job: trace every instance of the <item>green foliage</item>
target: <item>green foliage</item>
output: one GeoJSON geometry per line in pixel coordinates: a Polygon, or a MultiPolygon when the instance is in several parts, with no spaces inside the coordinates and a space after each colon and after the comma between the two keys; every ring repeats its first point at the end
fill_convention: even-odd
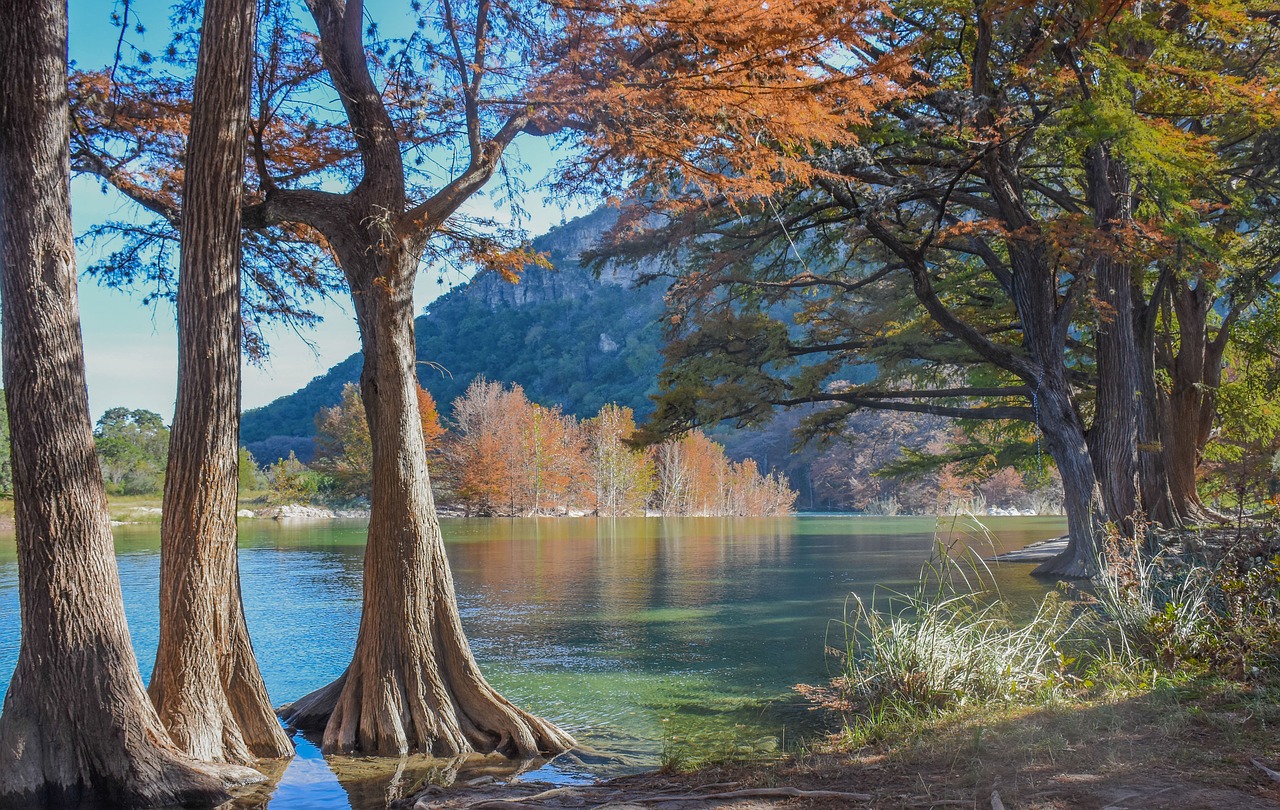
{"type": "Polygon", "coordinates": [[[0,388],[0,497],[11,497],[13,493],[13,484],[11,450],[7,401],[4,391],[0,388]]]}
{"type": "Polygon", "coordinates": [[[372,443],[365,410],[358,386],[348,383],[343,389],[341,403],[330,408],[324,408],[315,416],[316,436],[315,446],[316,451],[311,467],[326,477],[326,497],[342,503],[370,497],[372,492],[372,443]]]}
{"type": "Polygon", "coordinates": [[[157,494],[163,491],[164,474],[167,461],[169,431],[158,414],[147,410],[132,410],[122,407],[115,407],[106,411],[95,425],[94,440],[108,493],[126,495],[157,494]]]}
{"type": "Polygon", "coordinates": [[[1166,553],[1151,557],[1113,532],[1106,542],[1103,567],[1093,583],[1098,602],[1124,661],[1146,662],[1170,672],[1189,674],[1210,673],[1237,680],[1280,668],[1280,539],[1277,528],[1251,530],[1236,538],[1216,564],[1194,563],[1166,553]]]}
{"type": "MultiPolygon", "coordinates": [[[[653,409],[648,397],[656,388],[661,336],[658,320],[662,305],[662,289],[657,285],[637,291],[626,278],[600,281],[577,261],[577,250],[611,222],[614,213],[603,209],[533,240],[534,249],[547,252],[555,269],[528,268],[518,284],[508,283],[495,274],[485,274],[437,299],[415,322],[419,380],[440,405],[442,417],[448,419],[450,403],[462,396],[476,377],[520,385],[532,399],[583,419],[597,413],[606,403],[617,402],[645,416],[653,409]]],[[[266,443],[272,436],[314,437],[316,412],[340,403],[344,385],[358,381],[361,368],[360,356],[354,354],[299,391],[244,414],[241,440],[265,460],[266,443]]]]}
{"type": "Polygon", "coordinates": [[[253,455],[247,448],[241,447],[238,454],[238,491],[242,496],[248,493],[256,493],[266,488],[267,480],[265,475],[258,465],[253,455]]]}
{"type": "Polygon", "coordinates": [[[323,482],[322,477],[302,464],[292,452],[288,457],[277,461],[266,468],[265,473],[268,485],[267,500],[273,505],[310,503],[319,495],[323,482]]]}
{"type": "Polygon", "coordinates": [[[1269,484],[1272,477],[1271,460],[1280,450],[1280,403],[1274,394],[1280,387],[1280,362],[1274,347],[1280,344],[1280,299],[1272,296],[1262,300],[1233,332],[1223,381],[1217,392],[1219,423],[1205,450],[1207,472],[1204,489],[1207,494],[1220,502],[1243,508],[1256,508],[1271,495],[1269,484]]]}

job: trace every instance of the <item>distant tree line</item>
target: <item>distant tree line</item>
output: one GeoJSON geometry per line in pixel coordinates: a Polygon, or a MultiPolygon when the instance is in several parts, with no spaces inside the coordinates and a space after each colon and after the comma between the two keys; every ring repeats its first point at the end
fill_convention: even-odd
{"type": "MultiPolygon", "coordinates": [[[[519,516],[555,514],[635,515],[656,512],[671,515],[774,515],[790,513],[797,495],[782,474],[762,474],[754,461],[732,462],[722,447],[698,431],[650,448],[638,449],[629,445],[636,428],[632,409],[614,404],[605,405],[596,416],[585,420],[530,401],[519,384],[509,386],[479,378],[453,404],[449,429],[442,425],[434,398],[419,387],[419,411],[437,502],[468,515],[519,516]]],[[[317,413],[317,454],[308,467],[291,455],[266,467],[270,498],[275,502],[322,499],[341,504],[366,500],[372,487],[370,434],[358,387],[351,383],[344,388],[341,403],[317,413]]]]}

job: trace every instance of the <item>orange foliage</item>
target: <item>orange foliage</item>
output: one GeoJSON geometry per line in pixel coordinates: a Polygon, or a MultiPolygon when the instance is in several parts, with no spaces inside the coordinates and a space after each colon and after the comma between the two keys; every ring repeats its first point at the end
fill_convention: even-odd
{"type": "Polygon", "coordinates": [[[431,394],[419,384],[417,390],[417,399],[421,422],[425,449],[430,453],[436,448],[445,432],[445,429],[440,420],[437,404],[431,394]]]}
{"type": "Polygon", "coordinates": [[[444,453],[456,498],[469,514],[516,515],[591,513],[607,516],[643,514],[648,506],[665,514],[770,515],[789,513],[796,496],[780,476],[761,476],[753,460],[735,464],[726,459],[723,449],[699,431],[646,452],[631,449],[625,443],[636,430],[631,410],[610,404],[582,425],[556,408],[548,408],[529,402],[519,385],[509,388],[480,378],[454,404],[455,429],[445,444],[444,453]]]}

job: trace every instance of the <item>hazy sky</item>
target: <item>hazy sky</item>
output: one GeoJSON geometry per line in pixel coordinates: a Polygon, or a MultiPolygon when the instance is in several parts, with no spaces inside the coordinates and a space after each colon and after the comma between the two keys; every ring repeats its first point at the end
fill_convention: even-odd
{"type": "MultiPolygon", "coordinates": [[[[176,335],[172,305],[143,306],[138,296],[98,286],[93,279],[81,278],[80,303],[85,344],[89,398],[93,419],[110,407],[144,408],[161,414],[167,422],[171,418],[176,384],[176,335]]],[[[262,367],[245,364],[243,402],[246,409],[260,406],[303,385],[359,348],[355,322],[344,292],[320,308],[324,323],[300,336],[289,329],[270,329],[271,357],[262,367]]],[[[86,70],[111,63],[119,30],[110,25],[111,4],[92,0],[70,0],[70,59],[86,70]]],[[[77,235],[98,221],[141,214],[113,190],[103,195],[99,183],[87,177],[72,181],[73,220],[77,235]]],[[[158,54],[168,42],[165,31],[169,2],[133,2],[131,8],[142,15],[148,34],[129,34],[133,44],[158,54]]],[[[527,203],[526,225],[533,235],[585,210],[582,205],[564,211],[557,205],[544,205],[540,191],[527,203]]],[[[515,143],[520,155],[538,174],[554,161],[548,147],[543,140],[523,137],[515,143]]],[[[418,310],[448,288],[437,284],[437,274],[424,267],[414,293],[418,310]]],[[[83,271],[93,260],[92,248],[81,245],[78,264],[83,271]]],[[[469,210],[489,213],[493,210],[486,197],[475,200],[469,210]]],[[[379,17],[383,33],[394,35],[391,25],[399,14],[379,17]]],[[[399,5],[388,2],[372,4],[375,8],[399,5]]],[[[448,280],[453,284],[461,280],[455,275],[448,280]]]]}

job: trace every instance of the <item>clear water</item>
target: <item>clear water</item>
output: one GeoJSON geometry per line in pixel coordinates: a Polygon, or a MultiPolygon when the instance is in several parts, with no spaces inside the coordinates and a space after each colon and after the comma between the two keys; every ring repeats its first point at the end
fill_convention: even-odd
{"type": "MultiPolygon", "coordinates": [[[[444,529],[466,629],[480,664],[496,687],[515,702],[566,727],[582,747],[523,776],[553,781],[581,781],[655,766],[664,755],[694,757],[787,747],[818,731],[816,718],[791,690],[796,683],[821,681],[830,675],[823,647],[842,644],[844,604],[851,591],[867,596],[876,584],[909,589],[938,539],[955,534],[985,555],[1063,533],[1063,521],[1053,518],[990,518],[987,536],[966,525],[923,518],[803,516],[779,519],[607,519],[445,520],[444,529]]],[[[359,616],[364,525],[358,522],[294,523],[249,520],[241,523],[241,567],[247,618],[270,695],[277,706],[337,678],[351,657],[359,616]]],[[[375,808],[423,783],[510,776],[510,766],[489,758],[452,762],[419,758],[396,760],[322,758],[313,742],[298,736],[298,754],[248,806],[274,809],[375,808]]],[[[130,626],[144,678],[150,675],[156,644],[158,525],[116,527],[116,546],[130,626]]],[[[16,556],[12,536],[0,537],[0,698],[12,674],[19,645],[16,556]]],[[[1005,565],[995,571],[1004,598],[1029,603],[1044,590],[1024,565],[1005,565]]]]}

